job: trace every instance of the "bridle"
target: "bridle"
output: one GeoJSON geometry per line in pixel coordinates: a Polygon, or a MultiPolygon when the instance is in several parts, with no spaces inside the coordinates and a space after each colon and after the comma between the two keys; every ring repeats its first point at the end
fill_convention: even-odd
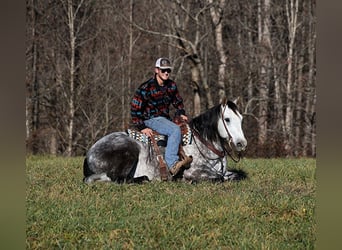
{"type": "MultiPolygon", "coordinates": [[[[191,130],[194,135],[198,139],[208,148],[215,154],[221,158],[222,158],[227,155],[236,163],[240,161],[242,156],[241,152],[238,152],[236,157],[234,150],[231,144],[232,142],[232,135],[230,134],[226,124],[224,121],[224,117],[223,116],[224,112],[226,109],[227,105],[225,105],[223,110],[221,113],[221,117],[223,124],[224,128],[226,131],[229,137],[228,142],[229,148],[232,150],[228,150],[224,145],[222,145],[223,149],[222,151],[217,149],[212,143],[202,137],[199,133],[195,128],[191,128],[191,130]]],[[[201,154],[204,156],[202,153],[201,154]]]]}

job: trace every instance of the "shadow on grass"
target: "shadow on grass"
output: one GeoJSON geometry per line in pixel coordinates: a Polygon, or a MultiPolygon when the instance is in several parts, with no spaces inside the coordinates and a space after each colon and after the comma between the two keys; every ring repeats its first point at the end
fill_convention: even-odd
{"type": "Polygon", "coordinates": [[[244,180],[248,178],[248,173],[241,169],[234,168],[227,170],[229,171],[229,175],[224,177],[220,175],[217,175],[217,176],[213,178],[209,178],[204,180],[198,180],[190,179],[192,180],[187,180],[183,178],[183,171],[180,171],[178,175],[171,178],[172,181],[181,182],[186,182],[192,184],[196,184],[202,182],[220,183],[225,182],[235,182],[244,180]]]}
{"type": "Polygon", "coordinates": [[[245,171],[241,169],[229,169],[230,173],[231,171],[235,176],[236,177],[232,180],[235,181],[239,181],[244,180],[248,178],[248,173],[245,171]]]}

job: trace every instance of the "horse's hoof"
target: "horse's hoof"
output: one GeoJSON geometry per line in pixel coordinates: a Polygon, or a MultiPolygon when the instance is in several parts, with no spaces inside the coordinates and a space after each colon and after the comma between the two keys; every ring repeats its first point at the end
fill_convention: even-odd
{"type": "Polygon", "coordinates": [[[84,183],[87,184],[91,184],[93,182],[92,178],[86,177],[84,177],[83,180],[84,183]]]}

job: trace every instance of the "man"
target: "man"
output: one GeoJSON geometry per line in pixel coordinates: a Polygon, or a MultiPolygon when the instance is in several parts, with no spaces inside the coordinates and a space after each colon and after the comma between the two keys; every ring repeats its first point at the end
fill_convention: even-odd
{"type": "Polygon", "coordinates": [[[155,64],[154,77],[140,85],[136,91],[131,102],[131,113],[132,121],[136,128],[146,135],[151,137],[154,130],[161,134],[168,136],[167,146],[165,152],[165,160],[170,172],[172,176],[175,176],[181,169],[188,159],[179,160],[178,151],[181,140],[181,131],[179,126],[172,122],[169,112],[169,108],[172,103],[176,110],[175,114],[185,121],[189,120],[185,114],[183,100],[178,91],[176,83],[169,78],[172,69],[170,60],[167,58],[158,58],[155,64]]]}

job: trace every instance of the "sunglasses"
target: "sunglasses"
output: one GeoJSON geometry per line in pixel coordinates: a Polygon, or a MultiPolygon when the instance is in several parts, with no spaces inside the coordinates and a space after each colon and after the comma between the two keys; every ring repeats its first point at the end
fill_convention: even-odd
{"type": "Polygon", "coordinates": [[[166,73],[171,73],[171,69],[167,68],[169,69],[161,69],[159,70],[163,73],[168,72],[166,73]]]}

